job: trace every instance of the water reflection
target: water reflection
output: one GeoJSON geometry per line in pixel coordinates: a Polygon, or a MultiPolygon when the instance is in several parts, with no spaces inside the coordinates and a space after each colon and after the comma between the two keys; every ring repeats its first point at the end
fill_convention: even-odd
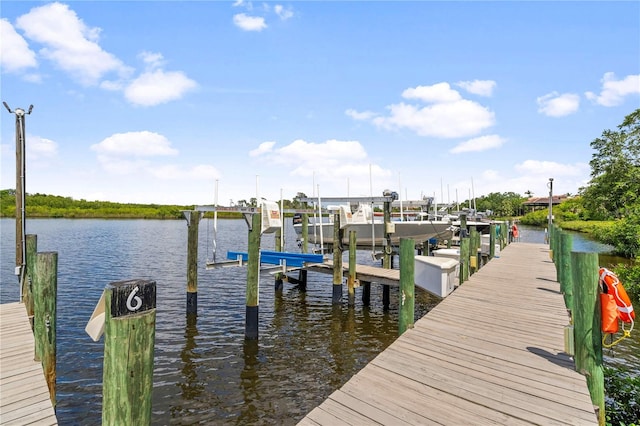
{"type": "Polygon", "coordinates": [[[243,350],[244,368],[240,374],[241,384],[244,401],[241,412],[237,420],[236,424],[244,425],[249,424],[255,424],[260,417],[259,408],[253,402],[258,401],[262,398],[258,390],[262,389],[259,371],[259,366],[260,362],[258,358],[259,350],[259,344],[257,340],[253,339],[245,339],[243,346],[243,350]]]}

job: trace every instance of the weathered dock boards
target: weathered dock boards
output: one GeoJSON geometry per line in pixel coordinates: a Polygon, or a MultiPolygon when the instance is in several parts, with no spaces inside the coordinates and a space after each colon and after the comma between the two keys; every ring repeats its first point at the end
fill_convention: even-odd
{"type": "Polygon", "coordinates": [[[24,304],[17,303],[0,304],[0,425],[57,425],[57,420],[50,399],[49,392],[41,363],[34,360],[34,338],[26,312],[24,304]]]}
{"type": "MultiPolygon", "coordinates": [[[[398,269],[387,269],[371,266],[358,264],[356,267],[356,279],[365,282],[373,282],[386,285],[399,286],[400,272],[398,269]]],[[[333,261],[326,261],[321,264],[313,264],[307,267],[309,270],[322,273],[333,274],[333,261]]],[[[343,271],[348,273],[348,267],[344,266],[343,271]]]]}
{"type": "Polygon", "coordinates": [[[498,258],[492,260],[421,319],[337,391],[300,421],[299,425],[374,424],[398,425],[405,424],[481,425],[488,424],[594,425],[598,423],[584,377],[574,371],[573,362],[564,352],[563,326],[569,322],[546,245],[516,243],[508,246],[498,258]]]}

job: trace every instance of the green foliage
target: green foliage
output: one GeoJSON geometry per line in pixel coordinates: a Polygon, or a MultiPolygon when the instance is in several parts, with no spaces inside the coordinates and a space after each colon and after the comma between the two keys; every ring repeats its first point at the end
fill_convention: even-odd
{"type": "Polygon", "coordinates": [[[475,204],[478,211],[484,211],[491,210],[496,217],[507,217],[518,216],[521,214],[522,204],[527,198],[513,192],[505,192],[503,193],[491,193],[487,195],[476,198],[475,204]]]}
{"type": "MultiPolygon", "coordinates": [[[[577,196],[565,200],[559,204],[553,207],[554,221],[562,224],[564,229],[567,222],[580,221],[585,221],[590,219],[588,212],[584,206],[584,201],[583,197],[577,196]]],[[[522,224],[536,226],[546,226],[548,222],[548,209],[543,209],[525,214],[521,219],[522,224]]],[[[599,222],[592,221],[590,225],[584,226],[585,230],[579,229],[573,229],[582,232],[592,232],[588,228],[598,225],[599,222]]]]}
{"type": "Polygon", "coordinates": [[[629,372],[608,367],[604,367],[605,391],[605,409],[607,425],[615,426],[624,425],[632,425],[640,423],[640,377],[634,377],[629,372]]]}
{"type": "Polygon", "coordinates": [[[526,214],[519,219],[522,224],[533,226],[547,226],[548,222],[548,209],[539,210],[531,212],[526,214]]]}
{"type": "Polygon", "coordinates": [[[594,234],[598,240],[611,245],[615,248],[615,253],[630,258],[635,258],[640,256],[640,210],[634,212],[628,216],[615,222],[612,226],[601,229],[594,234]]]}
{"type": "Polygon", "coordinates": [[[613,221],[587,221],[577,220],[575,221],[565,221],[561,222],[561,226],[563,230],[572,231],[590,234],[595,238],[598,239],[597,236],[599,233],[604,232],[616,223],[613,221]]]}
{"type": "Polygon", "coordinates": [[[594,219],[615,219],[624,217],[640,204],[640,108],[626,117],[622,124],[618,126],[619,131],[605,130],[600,138],[597,138],[591,142],[591,146],[595,151],[590,162],[591,170],[591,180],[588,186],[582,189],[585,207],[594,219]]]}
{"type": "MultiPolygon", "coordinates": [[[[36,193],[26,195],[26,217],[80,218],[132,218],[177,219],[182,217],[181,210],[188,210],[192,207],[170,205],[166,206],[153,204],[125,204],[102,201],[75,200],[70,197],[55,196],[36,193]]],[[[0,217],[15,217],[15,190],[1,190],[0,195],[0,217]]]]}
{"type": "Polygon", "coordinates": [[[633,265],[621,264],[616,265],[613,270],[623,284],[625,290],[634,304],[640,303],[640,264],[637,263],[633,265]]]}

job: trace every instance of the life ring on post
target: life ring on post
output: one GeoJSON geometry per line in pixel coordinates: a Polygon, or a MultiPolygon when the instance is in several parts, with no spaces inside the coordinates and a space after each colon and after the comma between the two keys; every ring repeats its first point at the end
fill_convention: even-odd
{"type": "Polygon", "coordinates": [[[600,298],[601,308],[602,332],[610,334],[615,334],[618,330],[618,320],[631,325],[629,330],[624,329],[623,323],[623,336],[611,344],[605,345],[603,337],[603,346],[608,347],[613,346],[625,338],[629,336],[634,327],[635,313],[630,299],[627,293],[619,279],[615,274],[606,268],[599,268],[599,282],[601,290],[600,298]]]}

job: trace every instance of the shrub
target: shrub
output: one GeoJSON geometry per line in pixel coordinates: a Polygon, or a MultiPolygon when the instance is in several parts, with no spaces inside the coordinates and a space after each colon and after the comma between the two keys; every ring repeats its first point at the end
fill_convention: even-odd
{"type": "Polygon", "coordinates": [[[640,419],[640,377],[635,377],[626,371],[608,367],[604,367],[605,393],[605,411],[607,424],[614,426],[636,424],[640,419]]]}

